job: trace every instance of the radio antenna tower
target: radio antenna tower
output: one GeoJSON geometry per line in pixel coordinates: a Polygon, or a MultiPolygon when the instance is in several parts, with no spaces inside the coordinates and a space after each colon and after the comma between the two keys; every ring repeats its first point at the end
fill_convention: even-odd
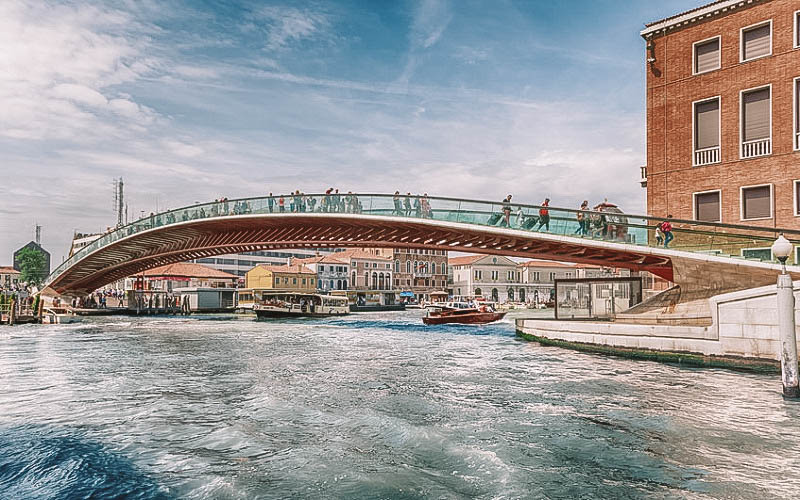
{"type": "Polygon", "coordinates": [[[124,185],[123,180],[121,177],[115,180],[114,211],[115,210],[117,217],[116,227],[122,227],[126,221],[125,212],[126,214],[126,207],[124,201],[124,185]]]}

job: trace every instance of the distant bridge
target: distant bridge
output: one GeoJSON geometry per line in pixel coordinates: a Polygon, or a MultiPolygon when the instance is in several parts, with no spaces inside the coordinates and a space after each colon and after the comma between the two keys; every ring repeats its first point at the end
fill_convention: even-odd
{"type": "MultiPolygon", "coordinates": [[[[800,231],[711,223],[689,220],[673,220],[675,239],[668,250],[655,244],[652,232],[658,220],[645,216],[623,215],[606,210],[583,212],[589,227],[581,232],[577,218],[578,210],[548,207],[549,229],[539,217],[541,206],[513,203],[507,228],[502,203],[439,197],[422,198],[376,194],[333,195],[316,194],[297,197],[285,194],[284,212],[279,209],[278,196],[232,200],[196,205],[153,215],[108,233],[64,261],[45,281],[52,293],[67,295],[86,294],[109,283],[160,265],[223,254],[287,248],[393,247],[437,249],[532,258],[626,268],[636,271],[648,271],[688,289],[703,288],[720,292],[774,283],[780,268],[777,263],[753,258],[758,254],[745,250],[769,247],[780,232],[800,245],[800,231]]],[[[790,266],[791,272],[800,279],[800,267],[790,266]]]]}

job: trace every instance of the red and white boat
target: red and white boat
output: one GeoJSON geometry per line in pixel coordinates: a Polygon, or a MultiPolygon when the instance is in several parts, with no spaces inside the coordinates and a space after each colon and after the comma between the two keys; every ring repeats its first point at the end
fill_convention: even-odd
{"type": "Polygon", "coordinates": [[[429,310],[426,316],[422,318],[424,324],[429,325],[448,324],[452,323],[463,324],[486,324],[501,320],[506,314],[506,312],[497,312],[489,305],[479,305],[467,303],[450,303],[438,310],[429,310]]]}

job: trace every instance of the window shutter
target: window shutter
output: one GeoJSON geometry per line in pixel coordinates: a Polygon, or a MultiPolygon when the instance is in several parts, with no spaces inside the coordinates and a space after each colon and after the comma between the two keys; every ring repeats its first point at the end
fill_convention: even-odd
{"type": "Polygon", "coordinates": [[[762,26],[745,31],[743,35],[743,59],[747,60],[770,54],[770,36],[771,26],[767,24],[762,26]]]}
{"type": "Polygon", "coordinates": [[[770,89],[762,89],[744,94],[743,98],[744,110],[744,135],[743,140],[748,141],[767,138],[770,137],[770,89]]]}
{"type": "Polygon", "coordinates": [[[758,186],[760,187],[747,188],[742,190],[743,215],[745,219],[761,218],[770,217],[771,213],[770,198],[770,186],[758,186]]]}
{"type": "Polygon", "coordinates": [[[695,194],[696,212],[697,220],[711,222],[720,222],[720,193],[718,192],[695,194]]]}
{"type": "Polygon", "coordinates": [[[699,73],[719,68],[719,38],[695,46],[695,64],[696,72],[699,73]]]}
{"type": "Polygon", "coordinates": [[[698,103],[695,108],[696,146],[696,150],[719,146],[719,100],[707,101],[709,102],[698,103]]]}

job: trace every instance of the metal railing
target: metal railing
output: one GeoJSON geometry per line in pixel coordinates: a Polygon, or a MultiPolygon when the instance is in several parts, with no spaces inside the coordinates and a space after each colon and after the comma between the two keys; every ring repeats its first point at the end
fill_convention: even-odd
{"type": "Polygon", "coordinates": [[[717,146],[696,150],[694,154],[694,166],[701,166],[720,162],[720,148],[721,147],[717,146]]]}
{"type": "MultiPolygon", "coordinates": [[[[615,213],[608,210],[583,210],[513,203],[508,219],[510,224],[505,223],[504,203],[444,197],[404,196],[395,199],[393,195],[381,194],[349,194],[345,195],[305,194],[301,198],[284,195],[284,212],[279,211],[278,196],[252,198],[232,200],[194,205],[149,216],[107,233],[78,251],[59,265],[47,279],[47,285],[67,269],[89,254],[120,240],[151,229],[192,222],[197,220],[241,215],[326,213],[331,214],[356,214],[360,216],[392,216],[416,219],[424,219],[512,229],[618,242],[642,246],[657,246],[654,230],[656,224],[664,219],[651,216],[615,213]],[[578,215],[582,216],[583,222],[579,224],[578,215]]],[[[780,233],[800,244],[800,230],[795,230],[706,222],[684,219],[670,219],[675,238],[670,245],[671,249],[708,253],[749,260],[760,260],[741,257],[742,249],[770,246],[780,233]]]]}
{"type": "Polygon", "coordinates": [[[763,138],[765,139],[760,139],[742,142],[742,158],[751,158],[761,156],[769,155],[772,153],[771,142],[771,138],[763,138]]]}

